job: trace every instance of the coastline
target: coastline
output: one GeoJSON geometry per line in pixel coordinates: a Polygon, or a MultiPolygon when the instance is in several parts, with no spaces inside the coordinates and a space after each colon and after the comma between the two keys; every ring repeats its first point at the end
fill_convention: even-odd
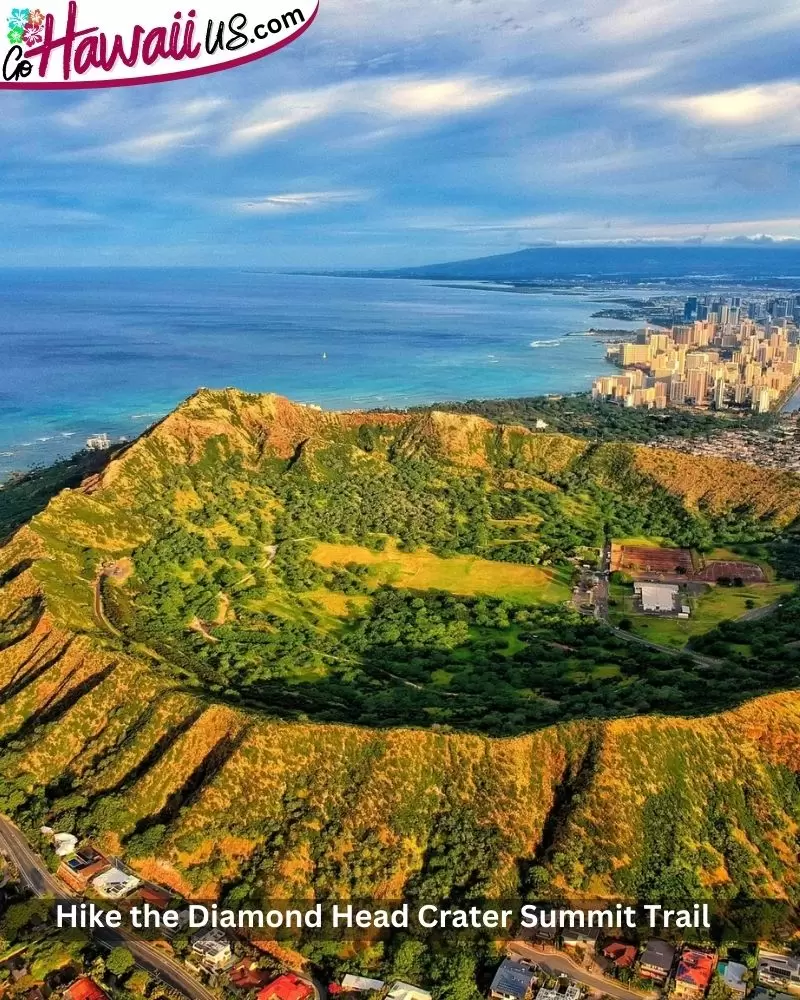
{"type": "MultiPolygon", "coordinates": [[[[166,269],[118,273],[89,269],[62,276],[50,271],[37,279],[37,321],[9,306],[5,344],[8,363],[0,373],[0,482],[12,472],[47,465],[79,449],[90,436],[107,433],[111,439],[134,438],[202,385],[235,385],[252,392],[272,392],[332,409],[404,408],[436,401],[583,392],[606,367],[601,337],[583,335],[597,306],[593,295],[584,292],[522,296],[497,291],[443,288],[432,281],[308,277],[213,271],[176,272],[166,269]]],[[[0,303],[19,300],[27,274],[6,272],[0,287],[0,303]]]]}

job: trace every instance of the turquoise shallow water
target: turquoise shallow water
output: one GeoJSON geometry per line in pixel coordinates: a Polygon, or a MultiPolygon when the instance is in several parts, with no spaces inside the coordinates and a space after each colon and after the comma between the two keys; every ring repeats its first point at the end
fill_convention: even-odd
{"type": "Polygon", "coordinates": [[[596,337],[576,336],[591,326],[621,326],[615,321],[590,320],[602,293],[581,291],[522,294],[491,290],[447,287],[424,281],[277,275],[228,271],[95,270],[51,271],[4,270],[0,274],[0,476],[76,451],[92,433],[134,437],[201,385],[275,392],[328,407],[399,407],[438,400],[582,391],[604,367],[604,346],[596,337]]]}

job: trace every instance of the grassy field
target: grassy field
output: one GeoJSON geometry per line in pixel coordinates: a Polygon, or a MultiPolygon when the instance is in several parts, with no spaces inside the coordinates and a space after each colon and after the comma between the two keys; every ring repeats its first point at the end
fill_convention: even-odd
{"type": "Polygon", "coordinates": [[[325,613],[336,618],[344,618],[349,615],[351,606],[361,610],[368,606],[371,602],[371,598],[365,595],[348,595],[323,589],[319,589],[309,592],[306,596],[323,609],[325,613]]]}
{"type": "Polygon", "coordinates": [[[358,563],[371,566],[371,582],[412,589],[437,589],[467,596],[486,594],[524,603],[559,603],[569,599],[571,592],[566,572],[540,567],[491,561],[469,556],[459,556],[443,559],[423,549],[410,553],[399,551],[394,542],[388,542],[385,552],[374,552],[363,546],[329,543],[320,543],[313,552],[314,561],[328,568],[336,564],[358,563]]]}
{"type": "Polygon", "coordinates": [[[627,593],[627,588],[616,588],[617,592],[612,594],[620,603],[615,610],[611,620],[616,622],[625,617],[632,621],[634,633],[657,643],[681,648],[694,636],[712,630],[720,621],[740,618],[749,611],[748,601],[752,602],[754,608],[763,608],[795,590],[795,584],[788,582],[767,584],[755,584],[744,587],[713,587],[699,599],[690,599],[692,614],[688,620],[655,617],[632,613],[630,609],[632,600],[627,593]],[[620,600],[622,590],[626,591],[624,603],[620,600]]]}
{"type": "Polygon", "coordinates": [[[630,536],[632,537],[614,538],[614,544],[621,546],[647,548],[669,548],[675,546],[665,546],[662,538],[651,536],[630,536]]]}

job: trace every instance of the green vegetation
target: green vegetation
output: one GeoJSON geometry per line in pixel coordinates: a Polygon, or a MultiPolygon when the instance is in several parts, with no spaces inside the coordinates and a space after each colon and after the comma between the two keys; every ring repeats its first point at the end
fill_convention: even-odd
{"type": "Polygon", "coordinates": [[[570,599],[569,571],[506,562],[502,563],[472,556],[454,556],[443,558],[423,549],[407,552],[400,550],[391,540],[381,551],[375,552],[365,547],[333,543],[321,543],[311,552],[314,562],[337,571],[329,582],[329,586],[344,593],[363,593],[373,585],[387,584],[418,590],[443,590],[466,596],[486,594],[525,604],[562,603],[570,599]],[[348,579],[354,575],[358,578],[354,584],[348,579]]]}
{"type": "Polygon", "coordinates": [[[59,461],[51,466],[34,469],[28,472],[15,475],[3,484],[0,493],[0,540],[5,538],[45,508],[51,499],[63,490],[77,487],[86,477],[98,474],[108,463],[115,452],[120,450],[116,448],[102,451],[80,451],[71,458],[59,461]]]}
{"type": "MultiPolygon", "coordinates": [[[[702,896],[703,891],[799,900],[797,762],[800,757],[800,600],[785,581],[796,570],[795,481],[782,473],[715,476],[701,464],[689,471],[655,450],[498,429],[475,417],[326,414],[269,397],[203,392],[117,460],[91,493],[63,493],[0,553],[0,807],[35,837],[43,824],[85,835],[181,893],[203,898],[397,898],[567,895],[702,896]],[[719,586],[699,600],[690,650],[654,649],[575,611],[565,599],[578,575],[590,575],[608,536],[740,553],[777,568],[780,576],[756,588],[719,586]],[[779,593],[784,604],[764,620],[725,621],[779,593]]],[[[361,967],[435,982],[439,967],[468,993],[480,948],[449,958],[411,938],[373,946],[361,967]]],[[[322,968],[336,972],[344,958],[340,942],[309,946],[322,968]]],[[[611,598],[624,593],[624,580],[614,579],[611,598]]]]}
{"type": "Polygon", "coordinates": [[[708,437],[719,431],[744,426],[751,428],[767,427],[774,421],[774,416],[738,418],[716,414],[677,410],[655,411],[622,407],[608,402],[592,400],[588,393],[563,397],[531,397],[491,400],[471,400],[461,403],[437,403],[434,408],[457,413],[476,414],[495,422],[535,428],[537,421],[544,420],[551,429],[591,440],[616,440],[647,442],[659,437],[708,437]]]}
{"type": "MultiPolygon", "coordinates": [[[[622,442],[575,450],[564,437],[499,431],[481,420],[424,414],[410,419],[388,414],[336,423],[298,407],[267,419],[277,447],[254,446],[247,406],[276,405],[267,397],[199,395],[187,405],[195,423],[209,428],[190,461],[174,459],[184,442],[162,429],[124,457],[126,473],[98,495],[65,494],[33,522],[35,532],[58,558],[37,562],[33,570],[51,608],[71,627],[102,638],[107,646],[144,657],[163,675],[226,702],[280,716],[376,726],[427,725],[510,735],[561,720],[724,708],[748,696],[782,687],[793,672],[764,670],[753,660],[734,684],[721,666],[698,680],[693,661],[632,643],[568,608],[578,563],[595,564],[605,538],[644,538],[709,551],[722,545],[757,549],[762,559],[780,544],[792,551],[773,519],[747,506],[691,506],[640,468],[638,450],[622,442]]],[[[620,589],[612,589],[614,619],[665,646],[679,646],[724,620],[765,604],[791,588],[777,583],[770,588],[719,589],[700,599],[689,623],[632,616],[620,589]]],[[[35,606],[7,617],[0,634],[15,642],[37,612],[35,606]]]]}
{"type": "Polygon", "coordinates": [[[626,618],[632,623],[632,632],[656,643],[682,649],[694,637],[709,632],[722,622],[740,618],[752,611],[768,607],[794,591],[796,586],[789,582],[769,584],[752,584],[744,586],[729,586],[719,585],[709,588],[701,596],[685,598],[691,609],[691,617],[686,620],[635,613],[631,586],[618,586],[611,589],[615,605],[612,609],[611,621],[616,624],[626,618]]]}

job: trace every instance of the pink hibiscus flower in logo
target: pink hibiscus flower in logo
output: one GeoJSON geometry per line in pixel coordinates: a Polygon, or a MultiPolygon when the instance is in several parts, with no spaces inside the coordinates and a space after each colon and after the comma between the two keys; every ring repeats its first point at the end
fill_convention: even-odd
{"type": "Polygon", "coordinates": [[[45,14],[39,9],[29,10],[28,21],[26,27],[40,27],[44,24],[45,18],[45,14]]]}
{"type": "Polygon", "coordinates": [[[29,23],[24,30],[24,42],[26,46],[30,47],[38,45],[43,42],[43,31],[41,27],[29,23]]]}

